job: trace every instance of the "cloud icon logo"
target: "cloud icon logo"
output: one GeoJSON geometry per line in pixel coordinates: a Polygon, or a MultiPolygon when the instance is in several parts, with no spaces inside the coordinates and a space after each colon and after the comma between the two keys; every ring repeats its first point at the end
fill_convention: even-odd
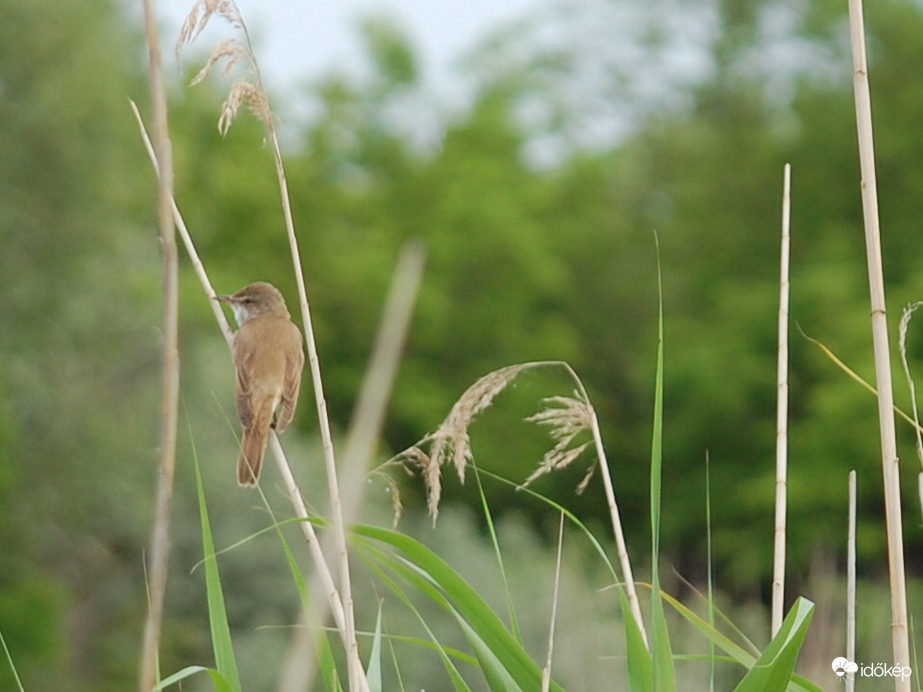
{"type": "Polygon", "coordinates": [[[831,666],[837,677],[843,677],[848,673],[854,673],[858,671],[858,664],[849,660],[844,657],[837,657],[832,662],[831,666]]]}

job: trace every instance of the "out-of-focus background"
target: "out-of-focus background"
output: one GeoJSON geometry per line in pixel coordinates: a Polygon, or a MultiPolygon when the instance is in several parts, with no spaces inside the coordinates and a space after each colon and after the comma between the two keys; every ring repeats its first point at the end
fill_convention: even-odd
{"type": "MultiPolygon", "coordinates": [[[[818,672],[843,653],[842,588],[848,470],[859,471],[860,660],[887,662],[889,609],[875,400],[797,331],[819,339],[864,377],[873,378],[846,9],[842,2],[761,0],[514,0],[490,3],[241,3],[279,122],[331,415],[337,435],[346,430],[398,250],[406,239],[423,238],[429,262],[380,450],[382,461],[434,429],[469,383],[496,367],[534,359],[565,359],[580,374],[598,411],[637,577],[649,578],[649,466],[657,328],[656,232],[662,257],[665,334],[663,553],[668,591],[693,598],[674,573],[700,587],[706,576],[705,464],[710,459],[713,567],[721,603],[758,641],[766,641],[773,523],[778,266],[783,164],[793,164],[789,596],[805,595],[819,604],[802,666],[818,672]]],[[[145,603],[144,571],[158,456],[160,277],[155,182],[127,101],[134,98],[147,114],[146,54],[137,5],[106,0],[0,0],[0,629],[27,689],[108,692],[133,686],[145,603]]],[[[227,26],[183,51],[178,68],[171,49],[187,6],[175,0],[161,6],[178,201],[217,290],[229,292],[257,279],[272,280],[296,303],[272,160],[259,122],[243,113],[224,139],[215,126],[226,87],[216,79],[185,88],[227,26]]],[[[184,256],[181,291],[182,429],[162,669],[211,663],[192,463],[202,464],[218,546],[227,547],[270,522],[256,499],[234,485],[235,422],[230,357],[184,256]]],[[[866,7],[884,254],[893,341],[901,306],[923,298],[923,39],[923,6],[914,0],[882,0],[866,7]]],[[[248,689],[272,689],[298,605],[285,560],[273,538],[260,538],[222,558],[228,608],[248,689]]],[[[557,676],[569,690],[606,690],[622,656],[617,597],[600,591],[609,577],[577,540],[567,566],[557,676]]],[[[557,515],[504,485],[487,484],[514,586],[541,656],[553,568],[557,515]]],[[[431,528],[419,479],[398,477],[405,511],[400,528],[436,545],[493,602],[504,608],[474,489],[447,477],[440,523],[431,528]]],[[[547,396],[571,393],[563,377],[526,374],[470,431],[479,465],[518,482],[530,474],[549,445],[545,432],[521,421],[547,396]]],[[[324,508],[317,428],[306,385],[297,421],[283,439],[311,501],[324,508]]],[[[911,613],[920,613],[920,508],[913,492],[919,467],[909,426],[900,423],[911,613]]],[[[605,503],[597,482],[576,496],[587,461],[535,485],[607,539],[605,503]]],[[[372,479],[363,521],[389,523],[386,483],[372,479]]],[[[438,690],[441,678],[418,661],[410,685],[438,690]]],[[[911,368],[921,366],[923,336],[911,322],[908,345],[911,368]]],[[[412,631],[414,619],[386,601],[394,632],[412,631]]],[[[359,616],[363,628],[374,624],[375,594],[359,572],[372,607],[359,616]]],[[[0,657],[0,690],[12,689],[12,675],[0,657]]],[[[908,386],[897,380],[898,404],[909,411],[908,386]]],[[[265,487],[281,501],[272,466],[265,487]]]]}

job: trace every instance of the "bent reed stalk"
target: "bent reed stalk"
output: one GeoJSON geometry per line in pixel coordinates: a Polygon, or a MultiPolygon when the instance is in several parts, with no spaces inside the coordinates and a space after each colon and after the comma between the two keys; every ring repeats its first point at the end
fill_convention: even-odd
{"type": "Polygon", "coordinates": [[[233,0],[199,0],[193,7],[181,28],[177,42],[177,51],[195,39],[214,15],[221,16],[243,33],[243,40],[232,38],[219,42],[205,65],[193,79],[191,86],[204,80],[219,61],[227,60],[222,77],[227,77],[237,63],[245,64],[244,74],[233,83],[221,110],[218,126],[221,133],[226,134],[238,114],[240,106],[246,105],[266,127],[273,153],[285,223],[300,301],[309,366],[311,374],[328,483],[336,557],[339,574],[339,588],[344,618],[340,626],[347,654],[349,685],[351,690],[368,690],[368,683],[360,660],[355,626],[354,611],[345,525],[337,475],[336,460],[318,355],[292,213],[287,183],[273,116],[258,64],[243,17],[233,0]]]}
{"type": "Polygon", "coordinates": [[[538,468],[518,487],[525,488],[538,477],[569,467],[592,443],[573,444],[578,434],[589,431],[596,457],[577,489],[584,489],[598,465],[601,473],[627,600],[646,647],[651,648],[645,628],[606,454],[596,413],[581,379],[566,361],[551,360],[526,362],[503,367],[484,375],[467,388],[436,430],[385,463],[401,463],[421,468],[426,489],[428,510],[435,525],[441,496],[441,468],[447,464],[452,464],[463,484],[467,466],[473,459],[468,431],[476,416],[491,406],[495,398],[521,374],[532,369],[551,367],[562,367],[575,384],[574,396],[555,396],[544,399],[545,408],[525,420],[550,427],[550,436],[558,441],[544,456],[538,468]]]}
{"type": "MultiPolygon", "coordinates": [[[[301,519],[299,523],[314,560],[318,576],[321,580],[338,627],[342,626],[343,608],[330,569],[322,552],[321,547],[300,492],[295,483],[291,470],[275,432],[270,431],[269,446],[273,453],[286,484],[296,516],[301,519]]],[[[211,298],[216,295],[179,208],[173,199],[172,204],[173,216],[182,241],[215,315],[216,320],[230,350],[233,343],[233,332],[219,304],[211,298]]],[[[157,171],[157,163],[150,139],[135,103],[131,102],[145,144],[153,166],[157,171]]]]}

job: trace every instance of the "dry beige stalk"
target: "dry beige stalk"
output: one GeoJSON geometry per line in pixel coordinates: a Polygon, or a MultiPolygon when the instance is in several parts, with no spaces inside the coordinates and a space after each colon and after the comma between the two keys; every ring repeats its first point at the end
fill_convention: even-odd
{"type": "MultiPolygon", "coordinates": [[[[344,609],[332,575],[327,565],[308,513],[299,490],[294,482],[290,467],[274,432],[270,436],[270,449],[273,453],[290,493],[297,515],[303,520],[300,525],[313,556],[317,573],[323,584],[323,592],[331,599],[330,606],[338,627],[344,627],[344,609]]],[[[174,219],[193,266],[207,295],[213,297],[215,293],[184,220],[174,200],[172,206],[174,219]]],[[[209,301],[229,348],[232,344],[233,334],[224,314],[217,302],[209,301]]],[[[148,150],[151,161],[159,176],[159,166],[149,137],[136,105],[132,102],[132,106],[140,128],[142,138],[148,150]]]]}
{"type": "Polygon", "coordinates": [[[147,692],[155,687],[167,580],[170,549],[170,531],[176,456],[177,426],[180,379],[180,365],[178,343],[178,261],[171,204],[174,181],[171,143],[169,133],[167,103],[160,46],[153,0],[144,0],[143,4],[149,60],[149,71],[154,127],[154,141],[152,148],[160,173],[158,180],[158,214],[163,266],[162,386],[161,401],[160,467],[151,540],[148,610],[144,626],[139,674],[139,691],[147,692]]]}
{"type": "MultiPolygon", "coordinates": [[[[853,75],[861,180],[860,184],[865,232],[871,305],[873,347],[878,395],[878,406],[885,507],[885,520],[888,549],[893,661],[899,663],[911,661],[908,626],[907,599],[898,453],[893,409],[894,403],[883,272],[870,93],[863,13],[861,0],[849,0],[850,35],[853,58],[853,75]]],[[[908,679],[895,680],[896,692],[910,692],[912,682],[908,679]]]]}
{"type": "MultiPolygon", "coordinates": [[[[304,324],[305,341],[313,386],[326,468],[336,554],[340,576],[339,587],[344,619],[337,624],[345,646],[348,666],[349,689],[364,692],[370,688],[358,653],[346,531],[337,476],[337,468],[323,385],[290,202],[280,148],[259,68],[243,18],[233,0],[198,0],[183,26],[177,42],[177,51],[200,33],[213,15],[222,16],[243,33],[244,42],[231,40],[220,42],[203,71],[195,78],[200,82],[221,59],[227,59],[232,63],[224,70],[225,78],[236,63],[246,59],[247,71],[233,86],[219,118],[219,131],[226,133],[241,105],[247,104],[266,125],[274,157],[281,195],[286,230],[290,245],[304,324]]],[[[292,496],[297,510],[299,497],[292,496]]],[[[293,484],[291,490],[296,491],[298,487],[293,484]]]]}
{"type": "Polygon", "coordinates": [[[773,638],[781,627],[783,620],[787,528],[787,463],[788,457],[789,331],[790,277],[790,222],[791,200],[791,164],[785,164],[783,176],[782,220],[782,233],[780,263],[780,303],[778,325],[777,392],[776,477],[775,511],[774,522],[774,549],[771,618],[771,631],[773,638]]]}
{"type": "Polygon", "coordinates": [[[550,689],[554,647],[554,639],[560,590],[562,558],[565,520],[565,515],[563,510],[560,514],[554,583],[551,614],[549,625],[548,646],[545,665],[542,672],[542,692],[549,692],[550,689]]]}

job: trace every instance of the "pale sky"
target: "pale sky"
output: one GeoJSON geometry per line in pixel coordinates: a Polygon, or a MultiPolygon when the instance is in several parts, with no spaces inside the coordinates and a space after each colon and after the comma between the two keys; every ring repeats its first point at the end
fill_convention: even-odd
{"type": "MultiPolygon", "coordinates": [[[[368,16],[388,15],[404,32],[416,57],[422,83],[417,102],[406,103],[395,130],[426,148],[437,140],[447,116],[471,102],[472,76],[455,69],[457,60],[474,55],[474,49],[495,33],[533,19],[528,39],[551,55],[570,52],[579,66],[570,72],[548,73],[553,82],[543,85],[548,96],[543,103],[523,102],[517,115],[530,123],[529,132],[547,132],[542,142],[535,138],[538,159],[552,160],[572,146],[609,147],[652,110],[676,107],[686,92],[682,87],[701,78],[709,69],[708,41],[714,26],[711,9],[679,0],[638,0],[634,2],[573,2],[553,0],[236,0],[250,33],[267,89],[274,101],[274,112],[289,124],[311,118],[316,104],[299,86],[335,69],[352,75],[366,67],[357,25],[368,16]],[[564,104],[574,116],[563,129],[555,123],[557,104],[564,104]]],[[[172,48],[180,26],[196,0],[156,0],[167,68],[176,67],[172,48]]],[[[224,19],[216,19],[186,52],[183,66],[186,82],[202,65],[202,60],[220,40],[236,35],[224,19]]],[[[524,59],[518,46],[507,45],[493,59],[515,61],[524,59]]]]}
{"type": "MultiPolygon", "coordinates": [[[[522,16],[542,0],[236,0],[256,45],[262,71],[271,89],[312,76],[332,67],[357,63],[360,56],[356,28],[359,19],[370,14],[384,12],[396,18],[409,35],[427,83],[447,81],[451,60],[471,48],[493,28],[522,16]]],[[[183,19],[194,4],[194,0],[159,0],[157,4],[165,46],[171,46],[183,19]]],[[[215,42],[204,33],[196,45],[203,52],[215,42]]],[[[165,58],[172,61],[172,53],[165,58]]],[[[226,25],[221,30],[227,35],[226,25]]]]}

